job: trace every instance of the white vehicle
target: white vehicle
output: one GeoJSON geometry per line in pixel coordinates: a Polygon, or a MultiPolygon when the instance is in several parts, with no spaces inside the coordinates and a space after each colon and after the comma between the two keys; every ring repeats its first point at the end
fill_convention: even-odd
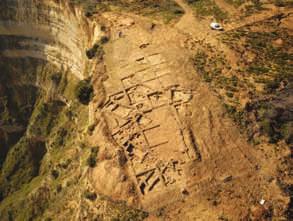
{"type": "Polygon", "coordinates": [[[213,30],[223,31],[224,29],[219,23],[213,22],[210,24],[210,28],[213,30]]]}

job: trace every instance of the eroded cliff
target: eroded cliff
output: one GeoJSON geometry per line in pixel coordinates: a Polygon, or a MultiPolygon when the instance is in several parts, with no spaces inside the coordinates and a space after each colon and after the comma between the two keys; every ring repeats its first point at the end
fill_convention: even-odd
{"type": "Polygon", "coordinates": [[[27,220],[36,219],[45,208],[49,200],[57,197],[52,195],[54,191],[62,192],[62,184],[46,182],[47,177],[55,179],[61,175],[57,170],[63,161],[62,167],[67,168],[67,172],[72,171],[74,175],[67,175],[77,180],[80,157],[78,151],[72,145],[78,146],[84,138],[76,138],[88,124],[88,106],[82,104],[76,100],[77,86],[81,80],[89,77],[96,68],[97,60],[87,58],[86,50],[102,37],[100,24],[86,20],[81,9],[69,5],[67,1],[21,1],[1,1],[0,6],[1,10],[0,21],[0,46],[1,50],[0,59],[1,74],[0,95],[1,118],[0,125],[0,134],[1,152],[0,156],[1,174],[0,178],[1,208],[1,220],[27,220]],[[69,145],[70,153],[66,155],[66,150],[69,145]],[[75,155],[76,161],[70,162],[75,155]]]}

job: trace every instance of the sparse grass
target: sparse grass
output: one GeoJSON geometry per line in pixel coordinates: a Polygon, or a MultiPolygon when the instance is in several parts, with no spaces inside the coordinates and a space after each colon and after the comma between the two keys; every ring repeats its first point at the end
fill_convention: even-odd
{"type": "MultiPolygon", "coordinates": [[[[0,181],[0,220],[46,220],[43,214],[48,205],[48,191],[52,197],[50,207],[59,207],[66,204],[66,197],[74,196],[72,194],[66,195],[66,191],[72,191],[73,188],[68,185],[76,185],[77,179],[73,179],[79,165],[79,160],[75,150],[79,136],[88,126],[88,108],[76,101],[75,90],[78,80],[70,71],[57,70],[51,63],[45,64],[39,60],[23,58],[14,59],[10,58],[12,60],[1,60],[0,65],[7,67],[7,71],[2,73],[1,77],[1,82],[8,87],[11,93],[3,92],[9,96],[0,98],[0,109],[1,121],[6,118],[7,125],[19,124],[23,120],[24,131],[28,132],[17,136],[24,136],[20,141],[15,137],[13,142],[9,140],[8,154],[3,154],[5,161],[1,166],[0,181]],[[38,190],[43,184],[51,190],[43,189],[38,190]],[[50,152],[49,154],[39,153],[45,149],[50,152]],[[43,144],[39,146],[37,141],[39,141],[43,144]],[[14,83],[14,79],[17,79],[17,84],[14,83]],[[37,86],[32,86],[37,81],[37,86]],[[25,73],[23,67],[27,68],[25,73]],[[60,196],[59,200],[55,199],[60,196]],[[9,100],[9,106],[7,100],[9,100]]],[[[59,218],[53,216],[53,220],[59,220],[59,218]]],[[[0,152],[3,153],[3,145],[0,152]]]]}
{"type": "Polygon", "coordinates": [[[252,0],[251,3],[252,4],[245,5],[244,13],[246,17],[247,16],[248,16],[263,10],[265,10],[264,6],[263,8],[263,3],[259,0],[252,0]]]}
{"type": "Polygon", "coordinates": [[[242,28],[242,29],[225,34],[227,38],[225,41],[232,49],[241,53],[249,51],[255,55],[253,60],[248,63],[245,68],[247,73],[255,75],[256,82],[261,82],[256,78],[261,77],[266,77],[266,80],[262,81],[266,90],[263,92],[267,92],[271,93],[272,91],[277,89],[281,82],[289,82],[292,80],[293,66],[289,62],[293,59],[293,55],[289,51],[290,47],[291,49],[293,40],[284,29],[277,27],[273,20],[269,20],[264,23],[259,25],[269,26],[270,28],[274,28],[274,31],[267,32],[267,31],[260,32],[250,31],[250,27],[242,28]],[[282,47],[274,46],[273,42],[279,39],[283,40],[282,47]]]}
{"type": "MultiPolygon", "coordinates": [[[[0,220],[32,220],[45,220],[41,218],[44,209],[47,208],[48,196],[48,192],[42,190],[38,190],[44,182],[41,181],[46,177],[46,186],[55,190],[63,191],[57,178],[66,176],[67,178],[71,176],[73,166],[79,162],[76,158],[74,162],[69,159],[65,160],[64,154],[67,149],[74,148],[73,144],[76,139],[77,129],[75,123],[77,122],[79,130],[86,128],[88,114],[87,107],[75,101],[74,91],[77,81],[73,74],[68,72],[55,72],[57,71],[50,64],[37,68],[36,73],[43,90],[36,93],[37,97],[32,107],[33,112],[29,119],[29,123],[26,134],[15,145],[11,147],[1,169],[0,180],[0,197],[1,201],[0,210],[0,220]],[[69,109],[63,102],[57,99],[54,95],[61,95],[72,102],[69,109]],[[44,151],[50,149],[50,159],[49,161],[44,151]],[[52,184],[47,178],[52,176],[52,184]],[[76,117],[77,112],[80,116],[76,117]]],[[[19,82],[24,82],[28,81],[33,84],[33,79],[22,78],[19,82]]],[[[28,96],[27,102],[30,98],[30,93],[24,90],[24,94],[28,96]]],[[[72,152],[68,151],[67,157],[70,157],[72,152]]],[[[22,95],[17,97],[17,100],[22,99],[22,95]]],[[[13,71],[17,71],[16,64],[13,71]]],[[[60,205],[59,201],[56,205],[60,205]]]]}
{"type": "Polygon", "coordinates": [[[46,152],[45,147],[43,143],[37,142],[24,138],[22,138],[14,147],[10,149],[2,168],[0,178],[0,192],[2,193],[2,197],[6,196],[15,191],[19,189],[22,185],[30,182],[34,177],[38,175],[39,171],[40,163],[43,157],[46,152]]]}
{"type": "MultiPolygon", "coordinates": [[[[290,91],[292,90],[293,74],[293,68],[292,63],[293,57],[291,51],[293,39],[286,29],[278,27],[278,18],[273,18],[229,32],[224,33],[221,38],[234,52],[240,58],[238,62],[238,69],[233,70],[227,67],[227,63],[226,58],[222,56],[215,50],[211,47],[207,46],[199,49],[195,56],[195,67],[197,71],[212,88],[217,91],[222,99],[228,114],[243,130],[247,132],[249,139],[257,144],[257,139],[263,139],[259,136],[265,134],[271,144],[283,139],[289,144],[292,143],[293,132],[292,131],[292,114],[288,112],[290,96],[290,91]],[[245,105],[240,102],[243,97],[245,93],[245,105]],[[233,73],[231,78],[231,75],[226,73],[233,73]]],[[[261,7],[260,3],[254,1],[255,7],[261,7]]]]}
{"type": "Polygon", "coordinates": [[[244,2],[245,4],[245,0],[225,0],[226,2],[234,6],[235,7],[240,7],[244,2]]]}
{"type": "Polygon", "coordinates": [[[34,205],[30,205],[32,203],[27,200],[27,196],[40,185],[42,180],[45,177],[39,176],[35,178],[28,184],[24,184],[21,189],[17,191],[13,194],[7,197],[2,201],[1,200],[0,209],[1,213],[0,214],[0,219],[3,220],[7,220],[9,221],[9,219],[18,221],[23,220],[30,220],[32,214],[28,214],[31,207],[32,209],[34,205]]]}
{"type": "Polygon", "coordinates": [[[256,104],[255,108],[257,111],[257,121],[259,124],[261,128],[262,132],[268,136],[271,143],[275,143],[279,141],[280,139],[284,139],[288,144],[292,143],[293,134],[292,127],[292,116],[286,116],[285,118],[283,114],[284,110],[279,107],[276,106],[272,103],[268,101],[263,101],[256,104]]]}
{"type": "Polygon", "coordinates": [[[274,0],[273,2],[276,6],[281,7],[293,7],[293,1],[291,0],[274,0]]]}
{"type": "Polygon", "coordinates": [[[131,1],[123,0],[100,0],[97,4],[97,1],[93,0],[88,0],[84,1],[78,0],[71,0],[72,3],[80,5],[84,8],[85,14],[88,18],[95,14],[107,11],[125,11],[154,18],[161,19],[167,23],[174,19],[180,17],[184,12],[176,2],[172,0],[159,0],[161,1],[153,0],[146,0],[142,1],[138,0],[131,1]]]}
{"type": "Polygon", "coordinates": [[[56,117],[62,110],[64,106],[64,104],[57,101],[54,101],[46,103],[41,99],[36,106],[32,115],[30,122],[30,126],[28,130],[32,135],[37,136],[45,136],[49,135],[54,125],[54,122],[56,117]]]}
{"type": "MultiPolygon", "coordinates": [[[[225,58],[222,57],[222,55],[218,54],[214,56],[210,56],[211,51],[209,47],[206,47],[206,48],[198,50],[194,57],[194,66],[197,72],[203,77],[204,81],[211,83],[218,84],[218,85],[229,84],[231,83],[229,79],[222,76],[222,71],[225,67],[225,58]]],[[[235,83],[236,79],[234,79],[234,83],[230,85],[236,84],[235,83]]]]}
{"type": "Polygon", "coordinates": [[[148,213],[138,209],[131,209],[127,207],[126,206],[124,203],[120,203],[117,208],[119,210],[113,211],[113,215],[111,221],[142,221],[148,217],[148,213]]]}
{"type": "Polygon", "coordinates": [[[187,2],[194,8],[195,12],[198,17],[205,16],[212,16],[218,21],[222,21],[227,19],[228,18],[228,14],[220,9],[214,1],[215,0],[188,0],[187,2]]]}

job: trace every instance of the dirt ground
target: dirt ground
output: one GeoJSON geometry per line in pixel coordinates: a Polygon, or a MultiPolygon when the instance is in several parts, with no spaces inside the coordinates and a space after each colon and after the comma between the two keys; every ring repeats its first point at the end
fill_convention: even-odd
{"type": "MultiPolygon", "coordinates": [[[[111,30],[111,40],[105,47],[105,62],[107,70],[107,79],[104,83],[106,97],[101,108],[96,107],[96,118],[102,119],[107,128],[108,140],[108,148],[104,153],[113,152],[111,145],[124,151],[125,157],[122,170],[119,166],[113,168],[111,163],[99,163],[92,173],[95,188],[113,195],[117,195],[119,199],[126,199],[130,205],[144,209],[150,213],[149,220],[265,220],[272,212],[277,220],[284,220],[283,214],[289,201],[278,186],[276,162],[289,151],[284,144],[276,153],[274,145],[265,144],[255,148],[247,142],[245,135],[241,134],[237,126],[226,116],[219,97],[200,78],[195,71],[191,59],[198,46],[205,42],[210,44],[227,55],[232,66],[237,66],[237,59],[231,50],[216,39],[218,33],[208,29],[209,19],[199,20],[188,5],[182,0],[175,0],[185,11],[185,15],[176,23],[166,25],[132,14],[105,13],[104,16],[111,30]]],[[[272,16],[275,10],[240,20],[236,19],[225,27],[229,30],[272,16]]],[[[237,9],[223,1],[215,1],[232,14],[237,14],[237,9]]],[[[99,139],[97,131],[93,136],[99,139]]]]}

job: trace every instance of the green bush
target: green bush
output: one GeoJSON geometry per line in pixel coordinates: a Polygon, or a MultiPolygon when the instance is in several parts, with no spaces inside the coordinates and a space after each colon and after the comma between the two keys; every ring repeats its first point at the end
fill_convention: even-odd
{"type": "Polygon", "coordinates": [[[87,190],[86,192],[85,190],[84,197],[92,201],[96,200],[97,196],[98,195],[94,192],[91,192],[87,190]]]}
{"type": "Polygon", "coordinates": [[[75,89],[75,95],[79,102],[85,105],[88,105],[91,100],[93,96],[93,88],[91,84],[89,79],[85,79],[87,80],[83,80],[78,83],[75,89]]]}
{"type": "MultiPolygon", "coordinates": [[[[102,59],[103,55],[104,55],[104,51],[102,46],[101,45],[96,43],[96,44],[93,45],[93,47],[87,50],[86,51],[86,55],[90,60],[96,57],[96,58],[101,59],[102,59]]],[[[105,36],[101,39],[100,43],[103,44],[107,43],[109,41],[108,37],[105,36]]]]}
{"type": "Polygon", "coordinates": [[[96,166],[96,161],[99,149],[98,147],[92,147],[91,149],[91,153],[87,160],[87,162],[88,166],[93,168],[94,167],[96,166]]]}
{"type": "Polygon", "coordinates": [[[59,177],[59,173],[58,170],[54,169],[51,171],[52,178],[53,177],[55,179],[57,179],[59,177]]]}
{"type": "Polygon", "coordinates": [[[89,59],[93,59],[95,57],[100,46],[98,44],[94,44],[94,46],[86,51],[86,55],[88,58],[89,59]]]}
{"type": "Polygon", "coordinates": [[[109,37],[105,36],[103,36],[100,40],[101,45],[102,44],[107,44],[105,43],[109,42],[109,37]]]}

